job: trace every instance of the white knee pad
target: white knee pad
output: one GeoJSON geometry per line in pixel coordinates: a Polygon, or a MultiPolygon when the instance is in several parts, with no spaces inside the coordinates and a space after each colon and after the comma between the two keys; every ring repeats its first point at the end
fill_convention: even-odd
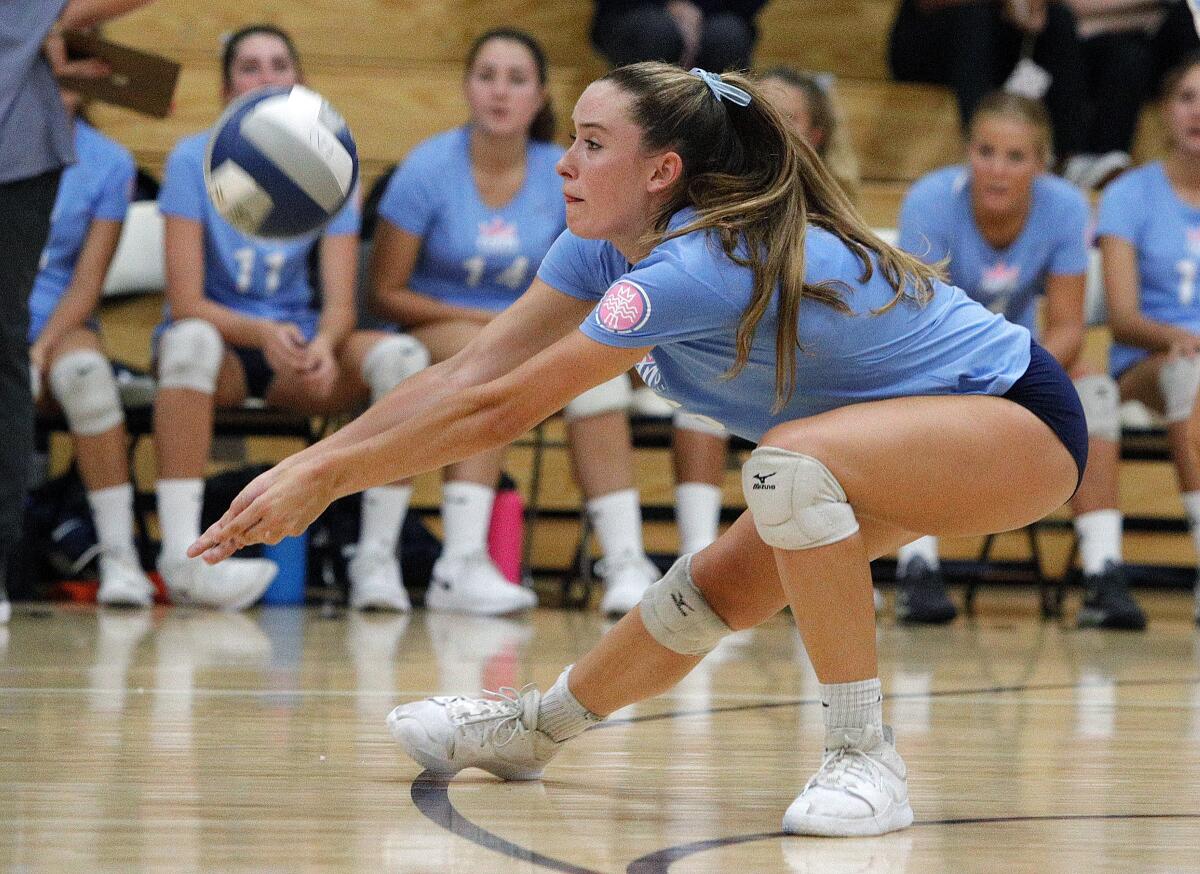
{"type": "Polygon", "coordinates": [[[1074,385],[1081,401],[1089,435],[1097,438],[1115,442],[1120,439],[1119,391],[1115,380],[1104,374],[1094,374],[1074,380],[1074,385]]]}
{"type": "Polygon", "coordinates": [[[613,379],[589,389],[568,403],[563,410],[568,422],[613,411],[626,411],[632,402],[632,390],[628,376],[622,373],[613,379]]]}
{"type": "Polygon", "coordinates": [[[370,388],[371,402],[375,401],[389,392],[403,381],[429,366],[431,358],[426,347],[414,337],[405,334],[389,335],[372,347],[362,361],[361,376],[370,388]]]}
{"type": "Polygon", "coordinates": [[[162,389],[189,389],[212,395],[215,391],[217,380],[224,353],[224,343],[218,330],[210,323],[201,319],[189,318],[174,323],[163,333],[159,341],[158,360],[158,386],[162,389]]]}
{"type": "Polygon", "coordinates": [[[124,415],[116,384],[109,361],[96,350],[82,349],[62,355],[50,369],[49,380],[52,391],[62,409],[72,433],[85,436],[101,434],[124,422],[124,415]]]}
{"type": "Polygon", "coordinates": [[[1200,385],[1200,358],[1179,357],[1167,361],[1162,367],[1159,373],[1159,385],[1164,403],[1164,418],[1170,424],[1186,421],[1190,417],[1200,385]]]}
{"type": "Polygon", "coordinates": [[[705,416],[688,412],[682,409],[678,409],[673,414],[672,423],[674,428],[706,434],[723,439],[728,437],[728,431],[720,422],[705,416]]]}
{"type": "Polygon", "coordinates": [[[765,543],[780,549],[798,550],[820,547],[846,539],[858,531],[859,526],[843,489],[828,468],[818,459],[778,447],[760,446],[753,451],[742,469],[744,495],[759,534],[765,543]]]}
{"type": "Polygon", "coordinates": [[[643,624],[652,637],[663,646],[677,653],[688,655],[700,655],[708,653],[732,630],[712,609],[702,594],[695,586],[690,573],[691,553],[679,558],[662,578],[647,588],[639,605],[643,624]]]}

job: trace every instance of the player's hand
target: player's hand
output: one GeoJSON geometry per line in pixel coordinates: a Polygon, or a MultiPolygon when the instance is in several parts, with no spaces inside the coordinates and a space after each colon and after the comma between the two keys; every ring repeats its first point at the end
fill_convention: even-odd
{"type": "Polygon", "coordinates": [[[214,564],[228,557],[244,546],[257,543],[274,544],[286,537],[298,535],[308,528],[332,500],[332,496],[316,465],[310,462],[300,462],[289,465],[275,467],[256,478],[234,499],[228,511],[188,548],[188,557],[202,557],[208,564],[214,564]]]}
{"type": "Polygon", "coordinates": [[[310,393],[324,398],[329,395],[338,376],[338,367],[331,343],[325,335],[318,334],[305,348],[306,361],[305,367],[301,374],[302,381],[310,393]]]}
{"type": "Polygon", "coordinates": [[[261,339],[261,349],[266,360],[275,372],[287,371],[301,373],[305,370],[307,362],[306,339],[298,327],[294,324],[286,322],[265,322],[262,328],[261,339]]]}
{"type": "Polygon", "coordinates": [[[105,78],[111,74],[111,69],[108,64],[98,58],[69,59],[62,29],[56,24],[42,44],[42,53],[50,65],[55,78],[70,77],[92,79],[105,78]]]}
{"type": "Polygon", "coordinates": [[[682,37],[684,48],[678,64],[685,68],[690,68],[699,55],[703,28],[703,11],[690,0],[668,0],[665,9],[674,21],[682,37]]]}

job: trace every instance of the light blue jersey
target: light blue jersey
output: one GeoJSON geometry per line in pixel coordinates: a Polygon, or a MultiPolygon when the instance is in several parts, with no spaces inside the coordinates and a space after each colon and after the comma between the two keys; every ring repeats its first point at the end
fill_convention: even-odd
{"type": "MultiPolygon", "coordinates": [[[[1200,209],[1188,205],[1176,195],[1167,178],[1162,162],[1155,162],[1124,174],[1106,188],[1100,202],[1096,236],[1112,236],[1130,242],[1136,250],[1139,285],[1139,309],[1145,317],[1157,322],[1178,326],[1200,335],[1200,300],[1196,292],[1200,259],[1200,209]]],[[[1149,354],[1146,350],[1113,342],[1110,352],[1110,370],[1116,377],[1149,354]]]]}
{"type": "Polygon", "coordinates": [[[1066,181],[1044,173],[1034,180],[1029,215],[1017,238],[1008,246],[998,250],[984,239],[975,221],[971,203],[970,170],[962,165],[939,169],[918,180],[909,191],[900,210],[899,247],[932,264],[949,257],[949,281],[991,310],[1035,332],[1037,297],[1044,293],[1047,276],[1081,275],[1087,272],[1089,207],[1082,193],[1066,181]]]}
{"type": "MultiPolygon", "coordinates": [[[[889,304],[895,293],[877,269],[866,283],[861,282],[862,264],[836,236],[810,225],[806,233],[806,279],[811,283],[836,279],[847,286],[850,315],[810,300],[800,307],[795,392],[783,410],[775,414],[775,338],[778,319],[777,300],[773,302],[757,328],[746,368],[733,380],[722,379],[736,358],[735,330],[752,293],[752,271],[734,264],[705,233],[696,232],[662,243],[632,268],[610,242],[580,239],[567,230],[543,261],[538,277],[560,292],[599,303],[580,329],[597,342],[624,348],[655,347],[637,368],[649,387],[688,410],[718,420],[734,433],[755,442],[774,425],[854,403],[909,395],[1004,394],[1030,364],[1030,332],[989,312],[956,287],[935,282],[935,294],[924,307],[902,302],[879,316],[870,312],[889,304]]],[[[668,225],[672,231],[695,219],[691,209],[676,214],[668,225]]]]}
{"type": "Polygon", "coordinates": [[[133,158],[125,148],[100,133],[80,118],[74,124],[74,146],[78,161],[66,168],[61,178],[52,214],[50,231],[30,298],[31,317],[29,343],[36,342],[71,282],[77,261],[94,220],[123,221],[132,196],[136,170],[133,158]]]}
{"type": "Polygon", "coordinates": [[[555,167],[563,149],[547,143],[530,140],[526,152],[526,170],[523,185],[514,198],[497,210],[486,206],[478,195],[469,154],[469,127],[462,127],[437,135],[418,145],[394,174],[379,205],[379,215],[399,229],[421,238],[422,244],[407,287],[449,305],[501,312],[527,289],[547,251],[565,227],[565,203],[555,167]]]}
{"type": "Polygon", "coordinates": [[[201,222],[204,234],[204,293],[207,298],[241,313],[254,317],[295,323],[310,340],[315,334],[318,321],[313,289],[309,279],[309,257],[322,233],[333,236],[358,234],[360,221],[358,199],[356,194],[321,232],[286,241],[266,240],[243,235],[221,218],[206,193],[203,176],[203,166],[209,131],[182,139],[168,158],[158,204],[163,214],[201,222]]]}

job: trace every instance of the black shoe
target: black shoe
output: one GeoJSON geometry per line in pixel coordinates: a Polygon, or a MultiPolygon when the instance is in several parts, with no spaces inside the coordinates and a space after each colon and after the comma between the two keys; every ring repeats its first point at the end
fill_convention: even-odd
{"type": "Polygon", "coordinates": [[[1081,628],[1097,628],[1142,631],[1146,626],[1146,616],[1129,591],[1122,564],[1109,563],[1103,573],[1083,576],[1084,601],[1077,615],[1077,626],[1081,628]]]}
{"type": "Polygon", "coordinates": [[[903,575],[898,578],[898,588],[895,601],[895,613],[898,621],[911,624],[943,624],[951,622],[957,615],[957,609],[949,597],[941,571],[929,568],[922,558],[913,558],[908,562],[903,575]]]}

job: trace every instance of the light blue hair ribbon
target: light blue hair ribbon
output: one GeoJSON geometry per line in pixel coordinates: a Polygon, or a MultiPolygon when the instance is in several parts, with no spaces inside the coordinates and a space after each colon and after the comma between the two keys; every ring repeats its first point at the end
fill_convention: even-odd
{"type": "Polygon", "coordinates": [[[718,74],[699,68],[694,68],[689,71],[691,75],[695,76],[705,83],[718,101],[726,100],[744,108],[751,102],[751,95],[746,91],[722,80],[718,74]]]}

